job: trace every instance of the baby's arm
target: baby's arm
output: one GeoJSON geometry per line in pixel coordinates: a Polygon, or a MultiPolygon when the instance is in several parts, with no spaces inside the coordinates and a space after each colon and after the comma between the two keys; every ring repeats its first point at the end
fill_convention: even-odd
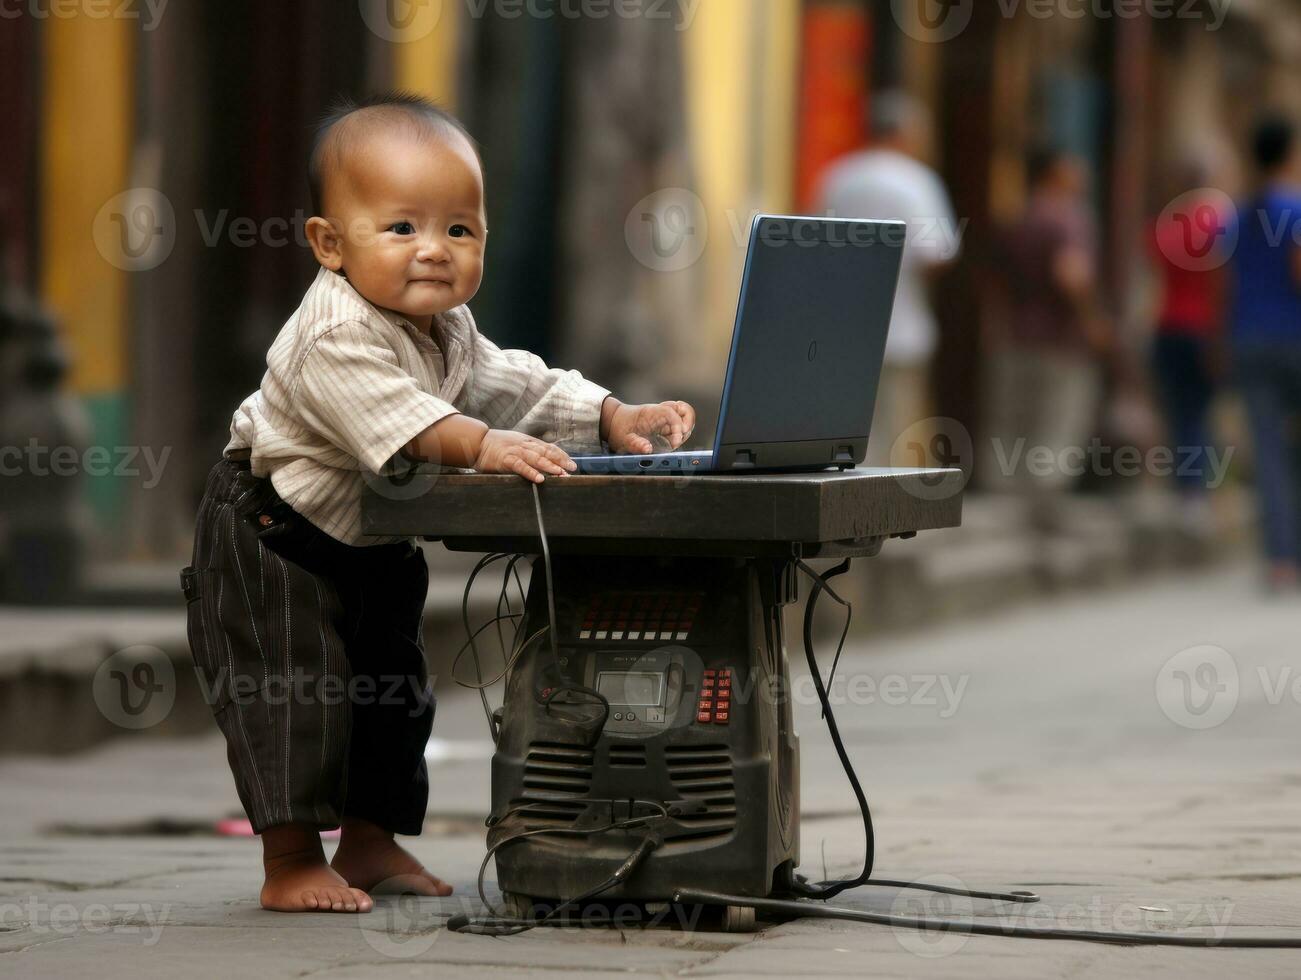
{"type": "Polygon", "coordinates": [[[605,388],[584,378],[578,371],[548,367],[540,357],[525,350],[502,350],[478,331],[466,310],[473,347],[471,411],[493,426],[529,432],[548,442],[559,442],[599,451],[602,442],[616,452],[652,452],[656,448],[647,436],[661,434],[672,448],[678,448],[690,434],[695,424],[695,410],[685,402],[673,401],[642,405],[624,405],[605,388]]]}
{"type": "Polygon", "coordinates": [[[485,423],[462,414],[448,416],[428,427],[403,447],[402,454],[411,460],[472,469],[486,473],[516,473],[535,482],[543,482],[545,474],[566,475],[577,466],[559,447],[514,430],[490,429],[485,423]]]}

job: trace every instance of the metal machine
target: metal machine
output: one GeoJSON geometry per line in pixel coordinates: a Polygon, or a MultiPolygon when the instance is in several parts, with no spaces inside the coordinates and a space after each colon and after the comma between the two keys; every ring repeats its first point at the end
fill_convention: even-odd
{"type": "MultiPolygon", "coordinates": [[[[595,827],[664,806],[668,817],[655,822],[661,842],[626,880],[603,892],[603,898],[665,901],[679,888],[695,886],[760,898],[780,890],[798,862],[798,737],[793,729],[780,605],[793,598],[789,565],[782,560],[639,558],[554,556],[555,650],[543,639],[521,654],[506,693],[493,769],[489,847],[530,829],[595,827]]],[[[499,886],[519,900],[577,895],[614,871],[646,834],[632,828],[580,836],[540,834],[505,845],[496,853],[499,886]]],[[[539,562],[531,581],[520,635],[531,636],[549,622],[545,578],[539,562]]]]}

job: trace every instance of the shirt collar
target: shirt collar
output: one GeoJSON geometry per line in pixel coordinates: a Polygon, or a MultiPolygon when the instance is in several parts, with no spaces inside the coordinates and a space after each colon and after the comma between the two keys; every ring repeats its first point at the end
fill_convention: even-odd
{"type": "MultiPolygon", "coordinates": [[[[381,318],[392,325],[407,332],[419,349],[433,352],[446,353],[442,351],[436,339],[418,329],[408,319],[397,313],[377,306],[361,296],[343,275],[323,267],[320,275],[331,277],[333,282],[351,292],[357,299],[381,318]]],[[[458,344],[462,342],[455,329],[456,319],[450,312],[436,314],[434,318],[435,336],[441,335],[449,345],[458,344]]]]}

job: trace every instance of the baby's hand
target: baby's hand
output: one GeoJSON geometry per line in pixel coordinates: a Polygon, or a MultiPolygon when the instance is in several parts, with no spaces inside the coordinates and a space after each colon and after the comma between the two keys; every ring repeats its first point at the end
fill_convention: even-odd
{"type": "Polygon", "coordinates": [[[648,437],[657,434],[666,438],[670,449],[675,449],[687,440],[694,429],[696,418],[695,410],[685,401],[664,401],[659,403],[636,405],[620,405],[610,420],[608,443],[612,452],[647,453],[655,452],[656,448],[648,437]]]}
{"type": "Polygon", "coordinates": [[[534,482],[544,482],[544,474],[568,476],[570,471],[576,469],[576,465],[564,451],[557,446],[515,430],[490,429],[484,436],[472,469],[482,473],[516,473],[534,482]]]}

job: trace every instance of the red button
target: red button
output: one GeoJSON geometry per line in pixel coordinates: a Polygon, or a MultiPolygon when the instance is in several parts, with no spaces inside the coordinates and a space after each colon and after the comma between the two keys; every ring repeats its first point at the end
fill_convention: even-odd
{"type": "Polygon", "coordinates": [[[712,706],[712,702],[707,699],[702,699],[698,701],[698,711],[708,712],[712,706]]]}
{"type": "Polygon", "coordinates": [[[712,678],[716,675],[716,671],[713,669],[705,669],[703,672],[703,676],[706,678],[712,678]]]}
{"type": "Polygon", "coordinates": [[[715,715],[715,723],[727,723],[729,716],[729,712],[725,710],[720,710],[715,715]]]}
{"type": "Polygon", "coordinates": [[[708,723],[710,720],[710,711],[699,711],[697,715],[697,722],[708,723]]]}

